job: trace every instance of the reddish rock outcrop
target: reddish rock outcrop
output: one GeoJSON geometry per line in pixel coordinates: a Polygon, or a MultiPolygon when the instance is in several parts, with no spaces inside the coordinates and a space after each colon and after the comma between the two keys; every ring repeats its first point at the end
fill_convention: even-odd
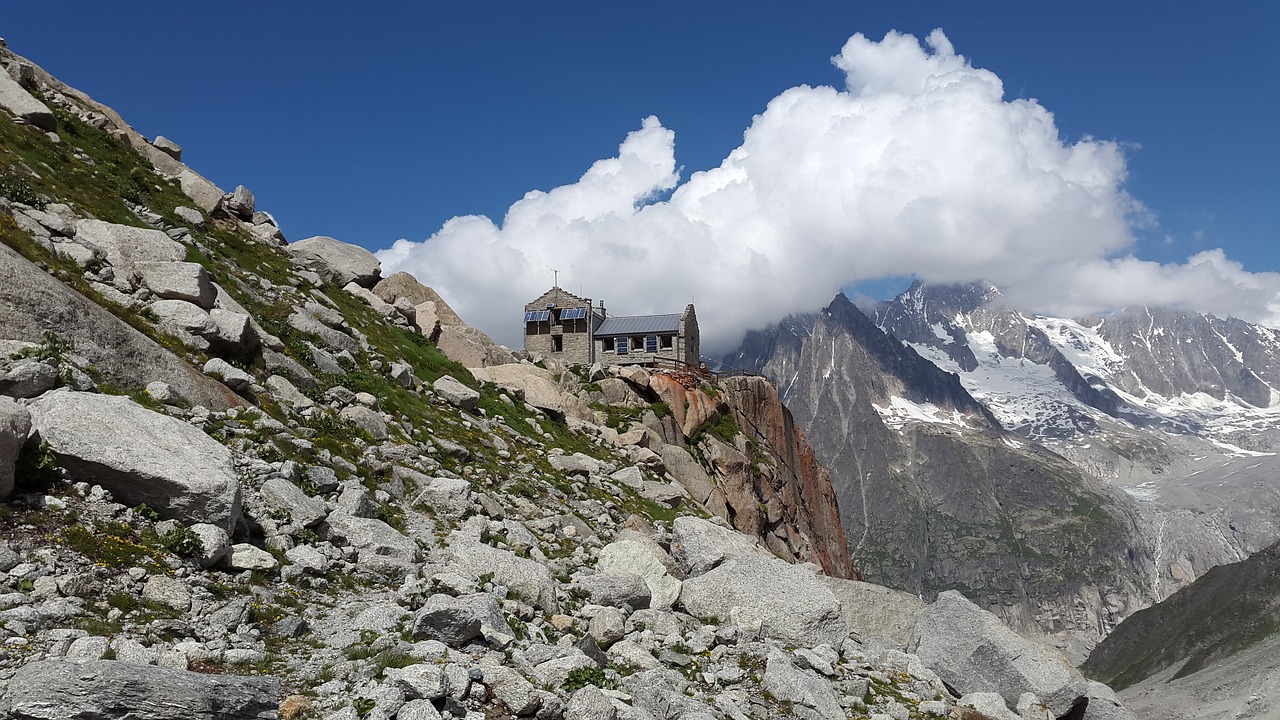
{"type": "Polygon", "coordinates": [[[656,393],[660,400],[668,404],[676,421],[686,438],[690,437],[704,424],[718,420],[719,416],[718,402],[698,387],[697,378],[689,373],[671,372],[657,372],[648,377],[648,383],[651,390],[656,393]]]}
{"type": "Polygon", "coordinates": [[[669,445],[667,450],[677,452],[685,464],[673,463],[677,456],[663,452],[669,470],[704,507],[729,521],[737,530],[757,536],[775,555],[793,562],[812,562],[834,577],[861,579],[858,570],[853,566],[828,471],[818,461],[806,437],[782,402],[773,384],[764,377],[738,377],[713,380],[688,372],[660,370],[647,373],[634,371],[622,376],[643,395],[655,396],[670,407],[673,422],[682,437],[665,439],[686,449],[694,458],[669,445]],[[740,432],[734,439],[698,430],[720,425],[725,414],[731,414],[740,432]]]}
{"type": "Polygon", "coordinates": [[[852,563],[838,511],[835,493],[827,469],[819,463],[808,440],[778,396],[776,387],[764,377],[738,377],[719,380],[721,396],[746,440],[746,448],[735,448],[712,438],[710,459],[717,469],[730,510],[730,520],[737,529],[760,536],[775,554],[820,565],[828,575],[859,580],[861,576],[852,563]]]}

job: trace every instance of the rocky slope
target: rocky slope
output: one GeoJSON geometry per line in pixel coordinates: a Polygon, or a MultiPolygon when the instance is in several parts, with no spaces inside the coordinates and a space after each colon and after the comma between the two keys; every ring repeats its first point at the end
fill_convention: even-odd
{"type": "Polygon", "coordinates": [[[957,593],[943,593],[935,604],[855,579],[826,471],[767,381],[590,368],[538,367],[464,326],[440,296],[404,275],[385,279],[368,251],[323,236],[289,243],[245,187],[226,194],[183,164],[175,143],[138,136],[118,115],[6,50],[0,51],[0,274],[0,671],[0,714],[9,718],[506,718],[603,718],[1130,717],[1104,686],[1089,683],[1062,658],[1019,637],[957,593]]]}
{"type": "Polygon", "coordinates": [[[1215,567],[1159,604],[1133,615],[1095,649],[1082,670],[1123,690],[1139,706],[1149,709],[1152,717],[1275,717],[1280,711],[1276,703],[1278,683],[1276,633],[1280,626],[1280,544],[1273,545],[1241,562],[1215,567]],[[1187,698],[1193,698],[1198,708],[1188,708],[1187,698]]]}
{"type": "Polygon", "coordinates": [[[1104,485],[1054,453],[1005,431],[989,411],[968,393],[958,379],[883,332],[842,295],[817,316],[791,318],[780,326],[749,336],[742,349],[725,363],[760,371],[779,382],[785,400],[812,441],[820,460],[830,468],[855,562],[870,580],[930,597],[956,587],[1021,631],[1049,635],[1078,658],[1127,614],[1151,602],[1148,582],[1152,561],[1132,499],[1104,485]]]}

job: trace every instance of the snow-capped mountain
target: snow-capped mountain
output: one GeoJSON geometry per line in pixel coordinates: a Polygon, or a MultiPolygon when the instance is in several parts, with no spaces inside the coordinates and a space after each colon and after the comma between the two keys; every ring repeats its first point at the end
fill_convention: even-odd
{"type": "Polygon", "coordinates": [[[1272,387],[1280,387],[1280,333],[1270,329],[1176,310],[1139,308],[1085,320],[1043,317],[1011,307],[995,287],[985,284],[915,287],[866,313],[841,295],[820,313],[792,317],[748,336],[725,363],[771,376],[833,477],[852,555],[876,581],[927,595],[955,586],[1024,631],[1042,631],[1073,652],[1081,651],[1134,610],[1166,597],[1214,566],[1242,559],[1280,538],[1280,427],[1280,408],[1272,387]]]}
{"type": "Polygon", "coordinates": [[[958,374],[967,391],[991,410],[1003,426],[1030,438],[1054,444],[1081,440],[1105,431],[1157,428],[1171,434],[1203,438],[1232,453],[1269,452],[1280,444],[1280,330],[1168,308],[1130,308],[1105,317],[1076,320],[1039,316],[1009,307],[995,287],[988,284],[931,286],[916,282],[908,291],[874,309],[875,321],[882,330],[908,344],[943,369],[958,374]]]}

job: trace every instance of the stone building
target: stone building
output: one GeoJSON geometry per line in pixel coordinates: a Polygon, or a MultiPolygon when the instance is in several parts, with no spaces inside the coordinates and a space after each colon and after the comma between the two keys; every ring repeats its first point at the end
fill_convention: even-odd
{"type": "Polygon", "coordinates": [[[638,316],[609,316],[603,305],[595,306],[590,298],[581,298],[558,287],[554,287],[525,306],[524,350],[571,364],[640,365],[671,364],[697,367],[700,361],[699,332],[694,306],[689,304],[682,313],[638,316]]]}

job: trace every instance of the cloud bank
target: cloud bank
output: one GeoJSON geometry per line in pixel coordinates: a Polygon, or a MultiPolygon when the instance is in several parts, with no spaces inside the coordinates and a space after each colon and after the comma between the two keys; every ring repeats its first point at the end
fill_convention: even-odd
{"type": "Polygon", "coordinates": [[[1034,100],[1004,100],[1002,80],[956,53],[941,29],[920,41],[893,31],[877,42],[855,34],[831,62],[845,74],[845,88],[798,86],[782,92],[748,126],[741,144],[717,167],[679,181],[673,132],[651,116],[625,138],[616,157],[597,161],[573,184],[527,195],[510,207],[500,225],[483,216],[454,217],[424,242],[401,240],[378,254],[386,273],[405,270],[440,292],[465,319],[508,345],[520,346],[522,306],[550,286],[554,267],[563,288],[604,302],[614,315],[675,312],[696,301],[706,354],[730,350],[747,330],[823,306],[842,288],[864,279],[912,275],[934,283],[990,279],[1010,297],[1044,312],[1080,314],[1136,304],[1175,304],[1270,324],[1280,319],[1280,275],[1249,273],[1219,250],[1202,253],[1179,265],[1161,265],[1125,255],[1133,244],[1132,227],[1151,222],[1150,213],[1124,191],[1125,158],[1116,143],[1087,137],[1071,144],[1062,141],[1051,113],[1034,100]]]}

